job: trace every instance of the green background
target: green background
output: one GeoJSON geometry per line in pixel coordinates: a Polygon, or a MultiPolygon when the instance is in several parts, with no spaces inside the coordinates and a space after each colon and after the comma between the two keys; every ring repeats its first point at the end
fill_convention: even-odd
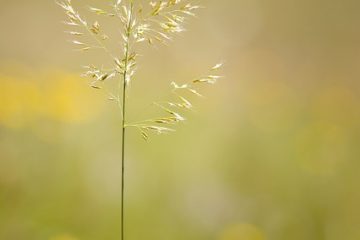
{"type": "MultiPolygon", "coordinates": [[[[240,0],[204,1],[200,2],[204,7],[187,25],[188,30],[167,46],[142,47],[138,72],[131,86],[129,98],[129,119],[134,120],[154,114],[157,110],[149,106],[151,102],[168,94],[170,81],[185,82],[201,74],[220,60],[225,60],[224,78],[215,85],[201,91],[207,98],[195,100],[196,110],[187,115],[188,121],[179,127],[174,135],[153,136],[147,144],[136,131],[130,131],[126,145],[126,240],[170,240],[190,239],[203,240],[360,240],[360,193],[359,189],[360,95],[360,28],[359,1],[311,0],[240,0]]],[[[103,62],[103,56],[98,52],[86,55],[73,51],[67,35],[63,33],[67,28],[60,22],[66,18],[61,9],[51,0],[0,1],[0,240],[108,240],[120,238],[121,120],[119,110],[98,92],[88,87],[88,81],[80,77],[81,65],[103,62]]],[[[86,17],[86,4],[107,8],[107,1],[72,1],[86,17]]],[[[107,22],[108,31],[118,31],[118,25],[107,22]]]]}

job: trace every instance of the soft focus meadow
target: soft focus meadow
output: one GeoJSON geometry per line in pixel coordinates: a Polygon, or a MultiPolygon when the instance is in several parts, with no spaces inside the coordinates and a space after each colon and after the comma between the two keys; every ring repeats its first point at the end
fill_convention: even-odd
{"type": "MultiPolygon", "coordinates": [[[[127,240],[210,240],[360,240],[360,193],[359,188],[360,146],[360,28],[359,1],[306,0],[298,1],[274,0],[202,0],[201,4],[205,6],[188,24],[187,31],[168,45],[142,49],[138,73],[131,86],[128,117],[135,120],[154,111],[149,103],[166,94],[171,81],[186,81],[203,72],[221,58],[225,61],[224,78],[214,86],[205,90],[206,98],[197,100],[197,108],[175,134],[155,136],[146,143],[136,131],[129,131],[127,146],[126,235],[127,240]]],[[[0,21],[2,25],[0,41],[0,240],[95,240],[120,239],[120,179],[121,117],[118,108],[95,90],[90,88],[87,80],[80,77],[82,63],[103,62],[103,56],[95,51],[85,55],[73,50],[63,24],[64,13],[52,0],[12,1],[0,0],[0,21]]],[[[72,0],[83,13],[87,5],[106,6],[109,1],[83,0],[72,0]]]]}

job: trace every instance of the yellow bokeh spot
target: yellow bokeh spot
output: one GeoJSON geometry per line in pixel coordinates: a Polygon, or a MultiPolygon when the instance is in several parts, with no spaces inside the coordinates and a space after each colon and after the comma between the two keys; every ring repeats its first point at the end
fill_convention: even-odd
{"type": "Polygon", "coordinates": [[[79,239],[67,234],[62,234],[64,235],[59,235],[51,238],[48,240],[79,240],[79,239]]]}
{"type": "Polygon", "coordinates": [[[34,123],[44,120],[53,120],[65,123],[77,123],[89,120],[99,114],[103,102],[105,102],[103,95],[96,93],[87,85],[85,81],[78,76],[61,72],[49,72],[47,75],[39,74],[36,77],[32,75],[28,76],[16,77],[0,76],[0,126],[4,126],[10,128],[20,128],[30,126],[34,123]]]}
{"type": "Polygon", "coordinates": [[[225,229],[223,233],[221,235],[219,240],[266,240],[265,236],[261,230],[255,226],[250,224],[238,224],[229,227],[225,229]]]}
{"type": "Polygon", "coordinates": [[[93,89],[84,84],[84,80],[79,77],[73,75],[63,74],[64,75],[58,74],[55,78],[51,86],[47,88],[47,91],[44,96],[46,104],[44,105],[46,114],[52,118],[58,120],[65,122],[81,122],[85,121],[90,118],[99,111],[99,101],[94,101],[94,97],[98,94],[95,94],[93,89]]]}
{"type": "Polygon", "coordinates": [[[340,164],[347,159],[349,141],[346,129],[334,125],[326,124],[310,124],[299,131],[299,132],[295,139],[297,160],[301,167],[308,172],[317,175],[327,175],[335,173],[339,165],[340,164]]]}

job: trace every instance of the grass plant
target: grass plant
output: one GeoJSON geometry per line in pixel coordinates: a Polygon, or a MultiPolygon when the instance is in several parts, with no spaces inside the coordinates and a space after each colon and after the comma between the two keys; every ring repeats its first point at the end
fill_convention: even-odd
{"type": "Polygon", "coordinates": [[[165,113],[161,116],[135,122],[127,122],[127,103],[129,87],[137,70],[137,60],[140,55],[137,51],[138,45],[143,44],[153,45],[169,43],[177,35],[185,30],[185,23],[189,17],[194,17],[197,10],[202,8],[190,0],[183,0],[151,1],[145,7],[136,0],[117,0],[109,5],[107,9],[89,6],[88,10],[95,15],[114,19],[114,23],[121,26],[121,34],[116,38],[110,37],[105,31],[99,21],[89,22],[74,8],[71,0],[64,0],[57,2],[65,12],[68,19],[64,22],[70,29],[67,33],[72,36],[71,42],[75,45],[77,50],[84,52],[101,50],[110,58],[111,62],[106,68],[90,64],[85,66],[83,76],[89,78],[91,87],[106,94],[107,98],[118,105],[121,112],[122,143],[121,154],[122,169],[121,196],[121,240],[124,240],[125,226],[124,202],[125,190],[125,146],[127,129],[134,128],[139,132],[144,140],[148,140],[151,134],[163,134],[174,132],[177,124],[186,120],[185,116],[186,112],[193,109],[193,96],[202,97],[200,91],[202,86],[206,84],[215,84],[221,77],[218,73],[223,64],[219,63],[209,69],[209,73],[202,76],[183,83],[170,82],[171,99],[153,103],[165,113]],[[111,41],[118,43],[120,39],[121,44],[117,50],[113,51],[109,46],[111,41]],[[117,87],[113,88],[114,82],[117,87]]]}

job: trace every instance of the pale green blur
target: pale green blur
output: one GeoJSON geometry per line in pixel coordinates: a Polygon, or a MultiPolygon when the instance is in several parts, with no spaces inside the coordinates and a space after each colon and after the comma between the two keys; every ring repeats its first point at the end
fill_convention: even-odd
{"type": "MultiPolygon", "coordinates": [[[[195,100],[196,109],[174,135],[152,136],[148,143],[144,142],[138,132],[130,130],[126,147],[126,240],[360,240],[359,144],[360,140],[360,52],[359,1],[303,0],[299,1],[277,0],[240,0],[204,1],[200,3],[207,7],[188,23],[188,31],[167,46],[141,49],[143,55],[138,72],[130,89],[129,114],[130,121],[152,116],[151,102],[168,94],[170,81],[186,81],[201,74],[220,60],[225,60],[224,79],[203,91],[206,98],[195,100]]],[[[0,240],[120,240],[121,133],[120,112],[106,97],[89,88],[87,80],[79,77],[82,65],[101,62],[104,55],[96,54],[85,55],[73,50],[61,21],[66,17],[53,0],[10,1],[0,0],[0,21],[2,25],[0,41],[0,240]]],[[[106,1],[72,0],[83,13],[86,5],[106,6],[106,1]]]]}

